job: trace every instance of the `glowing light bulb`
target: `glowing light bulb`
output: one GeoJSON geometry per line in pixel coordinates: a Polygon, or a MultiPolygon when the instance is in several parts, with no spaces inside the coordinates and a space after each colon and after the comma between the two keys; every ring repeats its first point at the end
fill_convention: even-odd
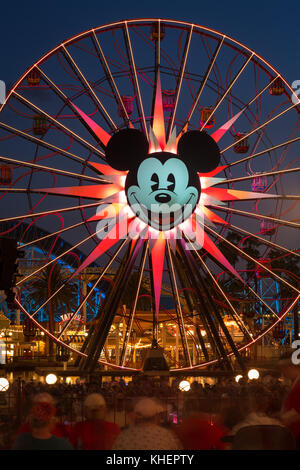
{"type": "Polygon", "coordinates": [[[7,379],[3,377],[1,377],[0,380],[0,392],[4,392],[8,390],[9,386],[9,383],[7,379]]]}
{"type": "Polygon", "coordinates": [[[235,381],[238,383],[240,379],[244,378],[243,377],[242,375],[238,375],[235,377],[235,381]]]}
{"type": "Polygon", "coordinates": [[[254,369],[252,369],[248,371],[248,378],[251,380],[257,380],[259,378],[259,374],[258,370],[254,369]]]}
{"type": "Polygon", "coordinates": [[[179,388],[181,391],[185,391],[186,392],[190,390],[190,382],[186,380],[184,380],[179,383],[179,388]]]}
{"type": "Polygon", "coordinates": [[[57,376],[54,374],[48,374],[45,379],[47,384],[50,385],[55,384],[57,381],[57,376]]]}

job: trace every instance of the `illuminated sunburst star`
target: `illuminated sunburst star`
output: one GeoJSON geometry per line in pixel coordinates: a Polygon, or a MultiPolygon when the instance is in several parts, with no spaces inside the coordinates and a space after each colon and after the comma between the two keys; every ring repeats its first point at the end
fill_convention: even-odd
{"type": "MultiPolygon", "coordinates": [[[[109,230],[74,273],[73,278],[122,239],[129,235],[135,242],[139,237],[149,241],[151,255],[156,315],[159,313],[164,260],[167,240],[174,251],[178,238],[184,237],[190,241],[189,249],[203,249],[222,266],[243,282],[239,274],[222,253],[206,232],[206,226],[217,224],[227,225],[226,221],[212,211],[208,206],[221,205],[229,201],[281,197],[273,194],[219,188],[213,187],[227,180],[216,176],[226,169],[226,165],[219,166],[220,154],[217,143],[238,118],[244,110],[238,113],[210,136],[205,132],[185,130],[177,135],[175,126],[167,142],[165,129],[160,76],[158,72],[154,104],[153,123],[149,130],[149,140],[130,123],[129,129],[122,130],[111,136],[73,103],[72,105],[92,135],[98,139],[106,150],[107,163],[89,162],[90,167],[99,175],[99,183],[85,186],[38,189],[39,192],[93,199],[101,202],[96,214],[87,221],[96,221],[106,223],[110,221],[109,230]]],[[[102,225],[98,223],[95,234],[101,231],[102,225]]]]}

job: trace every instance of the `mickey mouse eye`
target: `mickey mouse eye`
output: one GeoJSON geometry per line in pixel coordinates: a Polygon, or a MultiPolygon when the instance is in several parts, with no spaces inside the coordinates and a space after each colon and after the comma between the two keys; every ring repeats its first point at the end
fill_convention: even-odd
{"type": "Polygon", "coordinates": [[[151,178],[151,182],[155,183],[151,185],[151,187],[152,191],[156,191],[159,187],[159,178],[157,174],[155,173],[154,173],[151,178]]]}
{"type": "Polygon", "coordinates": [[[167,181],[169,184],[167,186],[168,190],[173,191],[174,191],[175,185],[175,177],[174,175],[170,173],[168,176],[167,181]]]}

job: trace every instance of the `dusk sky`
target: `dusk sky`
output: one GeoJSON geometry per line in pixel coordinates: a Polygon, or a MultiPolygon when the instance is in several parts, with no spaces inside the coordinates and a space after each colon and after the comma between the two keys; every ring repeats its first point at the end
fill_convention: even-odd
{"type": "Polygon", "coordinates": [[[87,0],[83,2],[78,0],[68,1],[64,0],[47,2],[41,0],[27,2],[15,0],[14,2],[1,2],[0,16],[1,20],[0,39],[1,63],[0,79],[12,84],[34,61],[62,41],[84,30],[117,20],[145,17],[157,17],[184,20],[213,28],[227,34],[240,41],[268,60],[291,83],[300,78],[299,47],[299,8],[297,3],[293,2],[286,4],[279,0],[226,1],[202,2],[198,0],[131,0],[97,1],[87,0]]]}

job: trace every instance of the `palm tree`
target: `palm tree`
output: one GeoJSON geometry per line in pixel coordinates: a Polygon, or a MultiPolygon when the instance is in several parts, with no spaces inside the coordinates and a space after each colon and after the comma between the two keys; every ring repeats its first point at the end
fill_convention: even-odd
{"type": "MultiPolygon", "coordinates": [[[[58,290],[68,277],[68,275],[64,274],[60,265],[58,264],[53,264],[46,267],[39,278],[33,285],[28,294],[30,298],[36,305],[40,305],[55,292],[58,290]]],[[[54,318],[56,314],[61,314],[70,312],[75,309],[77,304],[78,288],[75,283],[68,283],[47,303],[46,307],[48,311],[49,325],[49,332],[54,333],[54,318]]],[[[49,341],[49,355],[53,354],[53,342],[49,341]]]]}

